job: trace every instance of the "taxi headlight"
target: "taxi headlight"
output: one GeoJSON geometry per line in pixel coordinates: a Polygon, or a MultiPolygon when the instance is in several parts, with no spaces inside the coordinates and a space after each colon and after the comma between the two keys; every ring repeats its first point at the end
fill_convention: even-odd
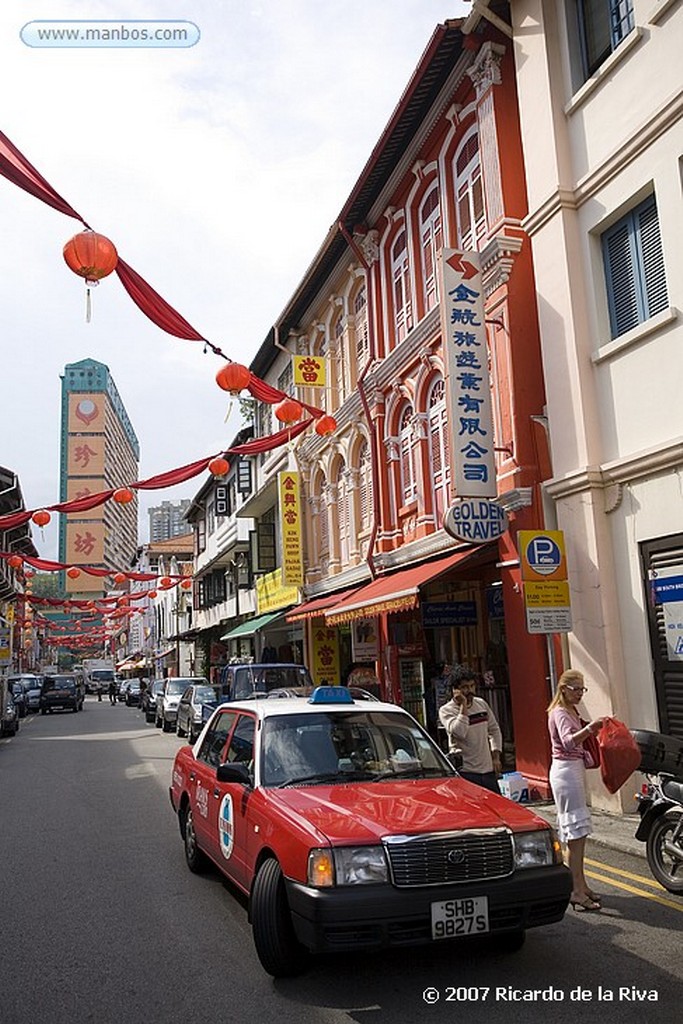
{"type": "Polygon", "coordinates": [[[316,887],[324,887],[361,884],[384,883],[388,881],[388,869],[384,849],[380,846],[364,846],[360,847],[344,847],[331,850],[319,849],[311,851],[308,862],[308,883],[316,887]]]}
{"type": "Polygon", "coordinates": [[[549,828],[537,831],[518,833],[514,834],[515,868],[520,869],[551,865],[561,862],[561,851],[559,842],[549,828]]]}

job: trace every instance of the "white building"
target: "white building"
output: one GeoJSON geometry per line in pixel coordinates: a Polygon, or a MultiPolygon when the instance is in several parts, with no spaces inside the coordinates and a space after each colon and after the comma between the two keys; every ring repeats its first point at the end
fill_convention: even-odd
{"type": "MultiPolygon", "coordinates": [[[[683,12],[677,0],[512,0],[512,40],[501,31],[501,45],[514,45],[530,213],[522,225],[532,238],[542,342],[553,475],[546,488],[550,516],[565,533],[574,628],[567,638],[567,660],[586,674],[589,690],[584,703],[590,714],[612,714],[632,725],[683,736],[683,651],[683,640],[675,627],[683,618],[653,585],[653,573],[683,577],[683,277],[681,178],[683,83],[680,64],[683,12]]],[[[468,21],[476,29],[479,4],[468,21]]]]}

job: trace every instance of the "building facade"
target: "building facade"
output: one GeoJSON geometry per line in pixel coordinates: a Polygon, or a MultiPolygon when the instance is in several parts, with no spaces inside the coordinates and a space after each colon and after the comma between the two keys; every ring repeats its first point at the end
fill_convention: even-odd
{"type": "MultiPolygon", "coordinates": [[[[132,482],[138,478],[139,443],[116,386],[107,366],[94,360],[87,359],[66,366],[62,380],[60,465],[60,501],[72,500],[132,482]]],[[[59,560],[70,565],[91,565],[116,571],[133,563],[137,547],[138,495],[128,505],[110,501],[90,511],[60,515],[59,560]]],[[[64,585],[68,596],[83,594],[90,597],[104,593],[102,580],[82,573],[75,581],[65,577],[64,585]]]]}
{"type": "Polygon", "coordinates": [[[548,515],[565,533],[574,627],[567,640],[568,659],[588,677],[586,704],[592,714],[613,714],[633,726],[683,736],[683,645],[681,589],[683,582],[683,410],[679,398],[683,381],[681,304],[683,299],[681,172],[683,91],[678,60],[683,21],[682,5],[666,0],[596,0],[583,4],[544,0],[514,0],[511,9],[529,208],[523,226],[533,245],[553,475],[544,486],[548,515]]]}
{"type": "Polygon", "coordinates": [[[189,498],[176,501],[162,501],[160,505],[152,507],[148,510],[149,524],[149,539],[151,543],[167,540],[175,537],[184,535],[187,531],[187,521],[185,517],[191,503],[189,498]]]}
{"type": "MultiPolygon", "coordinates": [[[[39,664],[41,655],[41,639],[43,631],[39,628],[30,604],[20,600],[21,596],[31,592],[31,574],[22,569],[13,569],[6,559],[0,559],[0,676],[17,671],[30,671],[39,664]]],[[[0,466],[0,515],[23,511],[25,507],[20,481],[13,470],[0,466]]],[[[0,551],[37,557],[38,553],[32,541],[30,523],[7,530],[0,529],[0,551]]]]}

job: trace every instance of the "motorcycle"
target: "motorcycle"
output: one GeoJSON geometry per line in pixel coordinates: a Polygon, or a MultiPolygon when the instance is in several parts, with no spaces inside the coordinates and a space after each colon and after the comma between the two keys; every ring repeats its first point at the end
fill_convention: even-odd
{"type": "Polygon", "coordinates": [[[634,731],[633,735],[641,750],[642,760],[640,768],[647,780],[637,797],[640,821],[634,838],[646,843],[646,853],[648,864],[653,875],[668,892],[683,895],[683,743],[675,738],[643,731],[634,731]]]}

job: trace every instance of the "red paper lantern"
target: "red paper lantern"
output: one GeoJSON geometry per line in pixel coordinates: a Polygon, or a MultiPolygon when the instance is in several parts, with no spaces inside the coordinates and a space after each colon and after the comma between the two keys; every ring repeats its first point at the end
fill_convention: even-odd
{"type": "Polygon", "coordinates": [[[114,491],[113,498],[114,501],[120,504],[126,504],[134,500],[134,492],[125,486],[114,491]]]}
{"type": "Polygon", "coordinates": [[[112,273],[116,267],[118,260],[118,256],[115,246],[108,238],[91,230],[87,229],[69,240],[64,247],[63,253],[65,261],[71,270],[79,276],[83,277],[88,285],[97,285],[101,279],[112,273]]]}
{"type": "Polygon", "coordinates": [[[274,414],[279,421],[286,425],[292,424],[298,421],[301,417],[303,410],[299,402],[291,398],[286,398],[274,407],[274,414]]]}
{"type": "Polygon", "coordinates": [[[77,579],[81,574],[81,570],[74,566],[66,570],[66,575],[71,579],[77,579]]]}
{"type": "Polygon", "coordinates": [[[160,581],[159,585],[161,589],[166,589],[170,588],[173,584],[173,580],[169,577],[163,577],[160,581]]]}
{"type": "Polygon", "coordinates": [[[119,572],[114,575],[113,579],[116,584],[121,584],[126,581],[127,577],[123,572],[119,572]]]}
{"type": "Polygon", "coordinates": [[[314,429],[317,434],[322,437],[327,436],[335,432],[337,428],[337,420],[332,416],[327,414],[317,418],[314,429]]]}
{"type": "Polygon", "coordinates": [[[208,469],[214,476],[221,477],[226,475],[230,469],[230,465],[228,461],[221,457],[217,457],[208,462],[208,469]]]}
{"type": "Polygon", "coordinates": [[[250,382],[252,374],[248,368],[238,363],[230,362],[221,368],[216,375],[216,381],[219,387],[235,396],[242,390],[246,388],[250,382]]]}
{"type": "Polygon", "coordinates": [[[192,588],[192,580],[190,579],[185,579],[181,581],[180,585],[182,589],[188,590],[192,588]]]}
{"type": "Polygon", "coordinates": [[[20,568],[23,564],[23,559],[18,555],[13,555],[8,558],[8,563],[11,568],[16,569],[20,568]]]}
{"type": "Polygon", "coordinates": [[[157,596],[157,591],[155,590],[150,590],[147,596],[152,600],[156,598],[157,596]]]}
{"type": "Polygon", "coordinates": [[[50,512],[44,509],[39,509],[32,514],[31,519],[34,523],[40,527],[47,525],[50,522],[51,518],[50,512]]]}

